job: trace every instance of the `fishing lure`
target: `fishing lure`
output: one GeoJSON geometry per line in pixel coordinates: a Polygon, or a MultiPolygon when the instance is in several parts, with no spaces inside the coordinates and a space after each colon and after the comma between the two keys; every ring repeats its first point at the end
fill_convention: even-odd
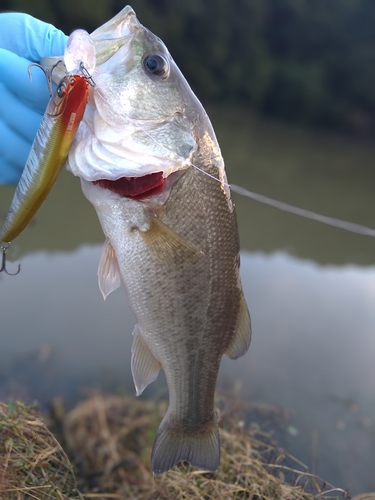
{"type": "Polygon", "coordinates": [[[0,235],[1,247],[3,251],[3,264],[0,270],[7,272],[5,265],[5,254],[10,242],[19,235],[29,223],[46,198],[56,179],[62,165],[66,159],[70,148],[85,110],[88,99],[89,84],[93,84],[90,76],[82,65],[82,73],[66,75],[60,82],[50,100],[33,144],[21,177],[16,189],[10,208],[0,235]]]}

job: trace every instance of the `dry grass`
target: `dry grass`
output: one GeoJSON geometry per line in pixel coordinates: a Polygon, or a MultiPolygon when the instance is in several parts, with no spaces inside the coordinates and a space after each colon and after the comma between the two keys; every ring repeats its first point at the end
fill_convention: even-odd
{"type": "MultiPolygon", "coordinates": [[[[242,499],[263,500],[302,500],[347,498],[346,492],[332,487],[310,474],[303,465],[295,461],[295,466],[291,466],[291,456],[286,466],[285,455],[272,440],[271,436],[246,423],[250,407],[233,397],[219,397],[217,402],[220,409],[220,430],[222,445],[221,465],[215,474],[199,471],[183,464],[157,478],[153,477],[149,464],[151,448],[159,422],[166,409],[165,403],[156,403],[123,397],[94,395],[55,422],[60,429],[60,439],[75,465],[79,492],[71,463],[58,442],[33,410],[18,403],[8,406],[0,403],[0,500],[77,500],[82,498],[148,500],[238,500],[242,499]]],[[[273,419],[277,422],[278,410],[271,407],[258,407],[258,411],[273,419]]],[[[358,500],[375,498],[370,495],[363,495],[358,500]]]]}
{"type": "Polygon", "coordinates": [[[1,500],[23,500],[30,499],[45,500],[49,499],[64,500],[77,500],[82,498],[78,492],[75,476],[71,465],[65,453],[56,439],[37,416],[36,411],[18,403],[7,405],[0,403],[0,496],[1,500]]]}
{"type": "MultiPolygon", "coordinates": [[[[283,451],[278,449],[268,435],[255,428],[246,426],[244,418],[248,409],[235,398],[219,398],[222,453],[220,467],[215,474],[202,472],[188,466],[181,465],[157,478],[153,477],[150,467],[150,454],[157,427],[166,409],[165,403],[157,404],[151,402],[112,396],[107,398],[97,395],[75,407],[64,419],[64,434],[69,453],[77,459],[79,477],[83,478],[81,484],[82,492],[111,493],[113,498],[128,498],[140,500],[178,500],[197,499],[206,500],[275,499],[286,500],[299,499],[304,500],[336,498],[346,498],[346,492],[328,485],[309,474],[301,464],[296,464],[296,468],[286,467],[283,451]]],[[[100,498],[111,498],[101,493],[100,498]]]]}

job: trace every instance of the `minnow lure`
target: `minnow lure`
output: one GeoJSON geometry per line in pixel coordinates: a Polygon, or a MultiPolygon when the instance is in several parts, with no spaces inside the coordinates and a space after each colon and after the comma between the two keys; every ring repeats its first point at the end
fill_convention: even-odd
{"type": "MultiPolygon", "coordinates": [[[[46,198],[56,179],[60,169],[66,158],[85,110],[88,99],[89,78],[84,70],[81,74],[74,74],[66,75],[60,82],[50,100],[33,144],[21,177],[16,189],[10,208],[0,235],[0,240],[6,244],[1,246],[4,254],[8,243],[17,237],[29,223],[46,198]]],[[[4,264],[1,269],[6,271],[4,264]]]]}
{"type": "Polygon", "coordinates": [[[34,63],[29,66],[29,72],[31,78],[30,66],[39,66],[46,74],[51,97],[34,141],[24,169],[13,198],[10,208],[0,235],[2,254],[2,264],[0,270],[10,274],[6,269],[6,253],[10,242],[19,235],[28,224],[46,198],[56,179],[61,167],[66,159],[79,125],[83,117],[89,96],[89,84],[95,86],[91,74],[95,67],[96,54],[94,45],[88,33],[83,30],[76,30],[70,36],[67,42],[63,60],[59,60],[49,71],[34,63]],[[55,92],[52,92],[52,72],[59,63],[65,63],[65,70],[67,74],[60,81],[55,92]]]}

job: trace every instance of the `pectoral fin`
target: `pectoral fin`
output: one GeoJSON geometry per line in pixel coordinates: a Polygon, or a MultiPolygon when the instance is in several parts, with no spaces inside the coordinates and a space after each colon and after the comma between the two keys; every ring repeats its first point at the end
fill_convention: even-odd
{"type": "Polygon", "coordinates": [[[150,227],[148,231],[140,231],[140,233],[145,242],[155,255],[160,263],[167,265],[179,265],[187,263],[195,264],[204,254],[197,247],[176,233],[176,232],[154,216],[150,216],[150,227]]]}
{"type": "Polygon", "coordinates": [[[246,353],[249,347],[251,339],[251,321],[246,302],[242,294],[240,305],[239,313],[237,321],[237,326],[235,334],[225,354],[232,359],[236,359],[246,353]]]}
{"type": "Polygon", "coordinates": [[[108,238],[107,237],[104,244],[102,253],[99,264],[98,271],[98,279],[99,287],[104,299],[105,300],[110,293],[115,290],[120,286],[121,282],[120,276],[120,272],[116,255],[114,250],[108,238]]]}
{"type": "Polygon", "coordinates": [[[131,368],[137,396],[141,395],[144,389],[157,378],[161,365],[153,355],[142,336],[141,331],[138,325],[136,325],[133,332],[134,338],[132,348],[131,368]]]}

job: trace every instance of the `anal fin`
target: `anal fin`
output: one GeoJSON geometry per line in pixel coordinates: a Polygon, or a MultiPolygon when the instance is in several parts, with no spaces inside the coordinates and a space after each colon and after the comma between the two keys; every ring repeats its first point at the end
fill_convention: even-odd
{"type": "Polygon", "coordinates": [[[250,317],[245,299],[242,293],[240,304],[239,315],[238,313],[237,324],[235,334],[225,354],[232,359],[236,359],[245,354],[249,347],[251,339],[251,322],[250,317]]]}
{"type": "Polygon", "coordinates": [[[145,388],[156,379],[160,370],[161,366],[160,362],[154,357],[142,336],[141,331],[138,325],[136,325],[133,332],[134,338],[132,348],[131,368],[137,396],[141,395],[145,388]]]}
{"type": "Polygon", "coordinates": [[[104,244],[100,260],[98,270],[98,280],[99,288],[105,300],[110,293],[115,290],[119,287],[121,283],[119,266],[115,252],[108,238],[107,237],[104,244]]]}

